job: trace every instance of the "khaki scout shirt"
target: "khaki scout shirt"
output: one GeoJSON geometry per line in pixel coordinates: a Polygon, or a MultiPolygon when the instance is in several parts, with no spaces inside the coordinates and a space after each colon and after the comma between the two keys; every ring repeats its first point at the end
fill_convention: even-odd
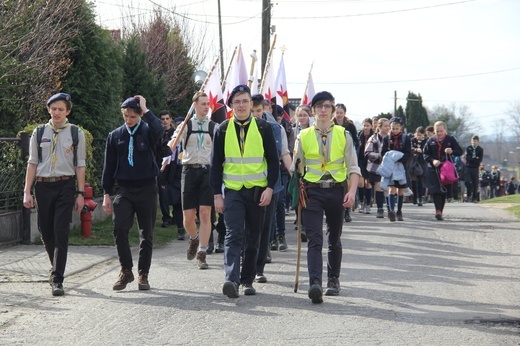
{"type": "MultiPolygon", "coordinates": [[[[192,133],[186,142],[188,129],[186,125],[181,135],[181,140],[183,144],[182,161],[182,165],[191,164],[198,164],[209,165],[211,161],[212,141],[211,137],[208,132],[203,134],[204,138],[202,146],[199,150],[197,145],[198,139],[198,133],[193,132],[194,131],[198,131],[198,121],[195,115],[188,121],[192,122],[192,133]]],[[[210,121],[207,117],[203,125],[203,131],[209,131],[209,125],[210,121]]],[[[178,126],[172,138],[176,138],[179,134],[180,126],[178,126]]]]}
{"type": "MultiPolygon", "coordinates": [[[[73,160],[74,156],[72,145],[71,124],[59,133],[56,148],[56,160],[54,170],[51,166],[51,154],[53,131],[49,125],[45,126],[40,146],[42,149],[42,161],[38,162],[37,128],[33,132],[30,141],[28,163],[37,165],[36,177],[48,177],[71,176],[75,175],[75,169],[73,160]]],[[[85,136],[83,131],[79,128],[78,135],[77,166],[82,167],[86,166],[86,161],[85,136]]]]}

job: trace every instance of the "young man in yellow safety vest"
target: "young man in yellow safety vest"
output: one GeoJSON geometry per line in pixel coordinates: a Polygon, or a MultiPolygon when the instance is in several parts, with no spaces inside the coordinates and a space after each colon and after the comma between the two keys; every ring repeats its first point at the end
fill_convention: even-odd
{"type": "Polygon", "coordinates": [[[307,260],[310,285],[308,294],[313,303],[323,303],[322,281],[323,263],[322,255],[323,239],[323,213],[326,217],[328,250],[327,273],[327,287],[324,295],[338,295],[340,290],[339,278],[341,269],[342,251],[341,239],[344,209],[350,207],[354,204],[360,171],[351,135],[341,126],[332,123],[332,117],[335,110],[334,97],[328,92],[324,91],[316,94],[312,100],[312,109],[316,119],[314,125],[300,132],[295,145],[295,153],[293,157],[293,165],[298,162],[299,173],[302,175],[308,198],[306,208],[302,209],[302,215],[308,240],[307,260]],[[350,176],[350,190],[344,195],[344,181],[350,176]]]}
{"type": "Polygon", "coordinates": [[[242,294],[255,296],[256,292],[252,284],[255,277],[259,243],[265,217],[266,206],[270,203],[274,186],[279,176],[279,162],[274,135],[270,124],[260,118],[256,118],[251,115],[252,102],[250,90],[246,85],[238,85],[232,91],[228,99],[228,104],[233,110],[233,116],[219,125],[215,132],[214,136],[210,178],[213,189],[215,210],[219,213],[223,213],[226,227],[224,250],[225,282],[223,286],[223,293],[230,298],[238,298],[239,294],[238,287],[242,284],[242,294]],[[240,268],[242,245],[244,244],[242,269],[240,268]]]}

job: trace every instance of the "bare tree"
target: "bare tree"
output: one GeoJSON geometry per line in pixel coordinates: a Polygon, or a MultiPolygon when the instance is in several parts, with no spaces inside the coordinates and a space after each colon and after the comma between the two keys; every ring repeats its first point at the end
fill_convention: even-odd
{"type": "Polygon", "coordinates": [[[520,146],[520,102],[515,102],[517,103],[513,104],[508,112],[510,119],[511,126],[510,126],[515,138],[516,138],[516,142],[517,146],[520,146]]]}
{"type": "Polygon", "coordinates": [[[449,134],[455,136],[461,145],[469,143],[471,138],[474,134],[478,134],[480,127],[471,115],[467,106],[463,105],[458,106],[455,104],[450,105],[452,106],[438,105],[434,106],[431,110],[428,111],[428,117],[433,124],[436,121],[444,121],[447,125],[449,134]]]}

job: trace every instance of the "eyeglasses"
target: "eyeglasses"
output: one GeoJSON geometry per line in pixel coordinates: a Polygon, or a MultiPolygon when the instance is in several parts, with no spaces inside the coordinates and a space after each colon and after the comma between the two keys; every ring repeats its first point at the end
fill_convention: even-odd
{"type": "Polygon", "coordinates": [[[247,105],[250,104],[251,100],[244,99],[242,100],[236,100],[232,101],[233,106],[247,105]]]}
{"type": "Polygon", "coordinates": [[[315,107],[316,109],[320,109],[324,108],[327,109],[331,109],[332,107],[332,105],[330,104],[323,104],[321,105],[316,105],[315,107]]]}

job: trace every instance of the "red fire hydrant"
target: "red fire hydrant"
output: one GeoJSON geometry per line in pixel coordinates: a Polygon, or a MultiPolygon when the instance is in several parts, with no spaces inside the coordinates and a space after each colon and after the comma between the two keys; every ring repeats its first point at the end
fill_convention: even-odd
{"type": "Polygon", "coordinates": [[[94,211],[98,204],[93,200],[93,190],[89,183],[85,183],[84,207],[81,212],[80,218],[81,222],[81,233],[83,237],[88,238],[91,236],[91,231],[92,211],[94,211]]]}

